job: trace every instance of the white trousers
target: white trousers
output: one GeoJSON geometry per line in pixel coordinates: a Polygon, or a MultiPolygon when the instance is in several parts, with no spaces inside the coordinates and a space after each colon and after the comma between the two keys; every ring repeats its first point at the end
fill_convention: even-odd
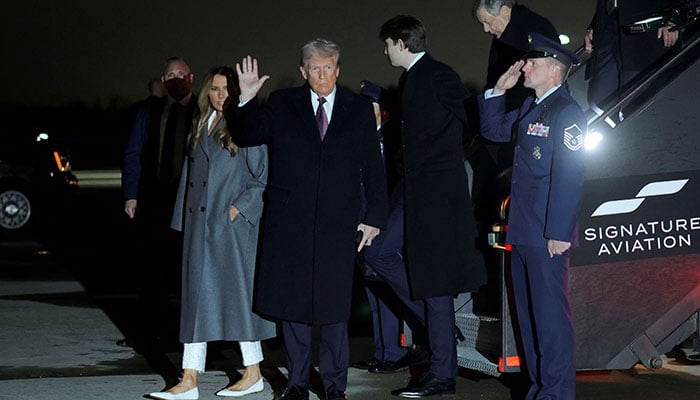
{"type": "MultiPolygon", "coordinates": [[[[201,342],[199,343],[185,343],[184,347],[182,365],[182,369],[192,369],[202,373],[205,371],[205,367],[207,347],[207,342],[201,342]]],[[[260,341],[240,341],[239,343],[243,360],[243,365],[246,366],[257,364],[263,360],[262,350],[260,341]]]]}

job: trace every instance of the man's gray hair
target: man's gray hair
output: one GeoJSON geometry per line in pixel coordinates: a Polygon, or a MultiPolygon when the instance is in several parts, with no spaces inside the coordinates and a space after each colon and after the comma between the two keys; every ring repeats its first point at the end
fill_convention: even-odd
{"type": "Polygon", "coordinates": [[[502,6],[506,6],[512,9],[516,2],[515,0],[475,0],[472,11],[475,18],[479,9],[484,8],[487,13],[494,16],[498,14],[502,6]]]}
{"type": "Polygon", "coordinates": [[[301,67],[306,67],[310,58],[316,55],[322,57],[334,57],[337,66],[340,64],[340,47],[333,42],[322,38],[317,38],[308,42],[302,47],[300,63],[301,67]]]}

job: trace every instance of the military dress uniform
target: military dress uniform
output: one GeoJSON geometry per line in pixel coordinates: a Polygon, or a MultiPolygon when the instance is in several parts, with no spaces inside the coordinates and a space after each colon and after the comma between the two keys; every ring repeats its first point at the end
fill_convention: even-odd
{"type": "MultiPolygon", "coordinates": [[[[511,185],[511,195],[506,242],[512,245],[511,265],[512,287],[522,345],[522,353],[531,383],[526,399],[575,399],[575,351],[574,332],[568,298],[568,252],[550,258],[547,246],[548,239],[576,243],[577,214],[581,205],[584,174],[584,141],[587,124],[584,114],[564,85],[553,87],[539,99],[527,98],[521,108],[506,113],[505,96],[489,97],[490,91],[479,97],[482,136],[494,141],[510,141],[511,128],[517,130],[511,185]]],[[[579,59],[572,52],[549,40],[543,41],[538,39],[531,42],[531,49],[538,48],[529,59],[556,55],[569,65],[579,59]]]]}

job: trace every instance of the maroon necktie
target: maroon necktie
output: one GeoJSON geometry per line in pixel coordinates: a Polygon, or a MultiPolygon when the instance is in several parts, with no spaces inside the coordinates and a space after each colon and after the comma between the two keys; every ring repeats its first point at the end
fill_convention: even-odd
{"type": "Polygon", "coordinates": [[[327,100],[323,97],[318,97],[319,104],[316,113],[316,119],[320,135],[321,140],[323,140],[325,136],[328,126],[328,121],[323,105],[327,100]]]}

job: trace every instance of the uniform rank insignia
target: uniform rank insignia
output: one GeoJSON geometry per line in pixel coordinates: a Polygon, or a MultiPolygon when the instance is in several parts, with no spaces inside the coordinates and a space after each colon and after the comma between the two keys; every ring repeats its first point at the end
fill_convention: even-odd
{"type": "Polygon", "coordinates": [[[537,160],[540,160],[542,155],[541,154],[541,150],[539,146],[535,146],[533,149],[532,154],[533,158],[537,160]]]}
{"type": "Polygon", "coordinates": [[[565,147],[572,151],[576,151],[582,148],[584,144],[584,134],[576,124],[564,129],[564,138],[563,142],[565,147]]]}
{"type": "Polygon", "coordinates": [[[528,125],[527,134],[528,135],[544,137],[548,137],[549,128],[551,127],[543,125],[541,122],[535,122],[537,123],[532,123],[528,125]]]}

